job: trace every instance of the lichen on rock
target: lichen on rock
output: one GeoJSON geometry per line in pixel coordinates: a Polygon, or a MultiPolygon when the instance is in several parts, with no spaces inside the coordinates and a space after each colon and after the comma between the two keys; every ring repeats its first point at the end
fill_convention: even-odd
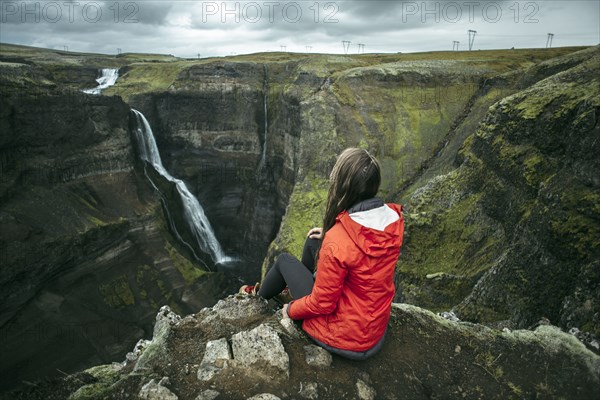
{"type": "Polygon", "coordinates": [[[289,358],[276,331],[268,325],[262,324],[257,327],[249,331],[238,332],[232,336],[232,342],[233,358],[236,360],[236,364],[248,370],[262,374],[266,377],[277,378],[278,374],[286,378],[289,377],[289,358]]]}
{"type": "Polygon", "coordinates": [[[169,354],[167,353],[166,344],[173,327],[181,320],[180,316],[172,312],[169,306],[162,306],[156,317],[156,321],[154,327],[152,340],[148,343],[136,362],[134,370],[137,371],[142,370],[161,363],[166,363],[169,358],[169,354]]]}
{"type": "Polygon", "coordinates": [[[132,365],[102,366],[86,371],[88,385],[72,387],[67,378],[62,383],[73,399],[126,398],[133,396],[144,398],[187,398],[212,399],[216,397],[245,400],[254,396],[273,396],[279,398],[331,399],[352,398],[360,399],[441,397],[492,398],[566,397],[591,398],[600,382],[600,357],[589,350],[573,336],[553,326],[542,325],[533,330],[502,331],[476,324],[449,320],[416,306],[394,303],[384,345],[380,353],[369,359],[359,362],[344,359],[315,346],[305,333],[295,337],[288,334],[278,323],[280,314],[271,310],[263,312],[251,319],[244,319],[243,311],[254,306],[262,308],[265,302],[256,298],[232,296],[224,300],[228,308],[238,319],[229,319],[228,325],[214,324],[199,317],[215,310],[208,310],[180,319],[163,310],[157,319],[157,334],[169,326],[165,349],[167,356],[160,359],[169,361],[146,363],[146,368],[134,369],[132,365]],[[190,372],[190,365],[197,367],[200,378],[190,372]],[[202,378],[209,369],[213,372],[206,380],[202,378]],[[180,321],[171,325],[167,320],[180,321]]]}

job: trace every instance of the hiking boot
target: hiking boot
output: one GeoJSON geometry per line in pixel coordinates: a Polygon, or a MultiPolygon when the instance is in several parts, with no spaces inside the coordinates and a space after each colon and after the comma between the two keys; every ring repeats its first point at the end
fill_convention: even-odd
{"type": "Polygon", "coordinates": [[[258,282],[254,285],[244,285],[239,289],[239,293],[241,294],[245,294],[251,296],[257,296],[260,284],[258,282]]]}
{"type": "Polygon", "coordinates": [[[282,305],[291,302],[293,299],[290,293],[289,294],[289,289],[286,287],[282,292],[272,298],[276,301],[276,302],[282,305]]]}

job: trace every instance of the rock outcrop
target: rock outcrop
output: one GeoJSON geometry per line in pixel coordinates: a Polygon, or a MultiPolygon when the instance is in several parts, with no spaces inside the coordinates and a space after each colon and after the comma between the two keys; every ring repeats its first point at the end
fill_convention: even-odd
{"type": "Polygon", "coordinates": [[[363,362],[345,360],[313,345],[303,332],[296,338],[281,325],[281,311],[273,311],[265,300],[237,295],[222,300],[213,307],[182,318],[163,307],[157,316],[152,342],[161,344],[153,350],[149,345],[138,360],[97,367],[58,381],[51,382],[14,394],[15,398],[123,399],[127,398],[168,399],[366,399],[484,398],[490,399],[525,398],[563,398],[594,399],[600,382],[600,357],[588,350],[577,339],[554,326],[542,325],[534,330],[501,331],[470,323],[452,322],[423,309],[405,304],[394,304],[384,346],[379,354],[363,362]]]}
{"type": "Polygon", "coordinates": [[[412,191],[407,198],[407,239],[401,261],[399,282],[404,300],[436,309],[454,308],[460,318],[480,322],[492,322],[513,328],[529,327],[544,316],[565,329],[585,327],[586,331],[600,335],[600,303],[597,268],[600,255],[598,202],[600,198],[599,163],[600,137],[600,85],[597,77],[600,72],[600,48],[593,48],[552,60],[532,68],[526,76],[533,85],[493,104],[474,133],[468,137],[456,157],[457,169],[432,179],[412,191]],[[553,65],[551,74],[543,66],[553,65]]]}

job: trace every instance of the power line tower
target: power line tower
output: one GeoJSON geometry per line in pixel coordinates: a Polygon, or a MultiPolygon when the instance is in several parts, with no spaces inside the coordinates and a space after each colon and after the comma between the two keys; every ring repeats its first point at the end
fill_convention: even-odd
{"type": "Polygon", "coordinates": [[[359,43],[358,46],[358,54],[364,54],[364,47],[365,45],[361,43],[359,43]]]}
{"type": "Polygon", "coordinates": [[[285,45],[281,45],[280,48],[282,52],[287,52],[287,46],[285,45]]]}
{"type": "Polygon", "coordinates": [[[306,45],[305,48],[306,48],[306,52],[309,53],[311,52],[312,48],[312,46],[308,45],[306,45]]]}
{"type": "Polygon", "coordinates": [[[201,53],[197,53],[198,60],[199,59],[201,58],[201,53]]]}
{"type": "Polygon", "coordinates": [[[117,54],[121,54],[122,53],[122,49],[121,48],[117,48],[117,54]]]}
{"type": "Polygon", "coordinates": [[[552,33],[548,33],[546,45],[546,48],[551,48],[552,44],[552,42],[554,34],[552,33]]]}
{"type": "Polygon", "coordinates": [[[453,41],[453,51],[458,51],[459,49],[459,43],[461,42],[457,41],[453,41]]]}
{"type": "Polygon", "coordinates": [[[351,42],[346,40],[345,40],[343,41],[342,42],[345,55],[346,53],[347,55],[350,45],[351,42]]]}
{"type": "Polygon", "coordinates": [[[68,52],[69,50],[68,46],[64,45],[64,47],[63,45],[64,51],[68,52]]]}
{"type": "Polygon", "coordinates": [[[471,51],[475,38],[477,31],[473,30],[468,30],[469,42],[469,51],[471,51]]]}

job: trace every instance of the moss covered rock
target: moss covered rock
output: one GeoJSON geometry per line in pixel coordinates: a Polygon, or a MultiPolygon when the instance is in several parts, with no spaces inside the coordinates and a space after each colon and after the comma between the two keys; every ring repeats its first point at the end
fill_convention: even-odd
{"type": "MultiPolygon", "coordinates": [[[[88,383],[78,388],[68,384],[70,377],[58,383],[58,388],[76,398],[100,399],[105,398],[123,399],[134,397],[159,381],[164,390],[179,398],[194,398],[210,389],[229,399],[246,399],[265,392],[281,398],[314,396],[323,399],[358,398],[366,393],[372,398],[501,398],[505,399],[542,398],[556,399],[565,398],[593,399],[600,380],[600,357],[589,351],[574,337],[553,326],[543,325],[534,330],[499,331],[475,324],[449,321],[429,311],[407,304],[394,304],[384,344],[380,353],[362,362],[351,361],[334,355],[325,363],[316,365],[311,361],[312,341],[303,333],[291,333],[280,323],[281,313],[272,311],[266,301],[246,296],[231,296],[211,308],[181,319],[175,318],[169,326],[169,334],[164,336],[164,318],[159,316],[153,341],[163,338],[162,351],[166,357],[163,361],[146,365],[143,374],[134,364],[119,368],[103,366],[88,370],[88,383]],[[269,368],[268,361],[256,366],[239,351],[240,342],[251,333],[258,335],[257,342],[277,342],[278,356],[289,366],[289,377],[281,373],[276,380],[272,375],[259,373],[269,368]],[[227,345],[227,341],[233,340],[233,353],[225,348],[225,358],[215,360],[212,375],[201,374],[204,379],[198,379],[196,370],[208,367],[201,364],[210,341],[218,341],[227,345]]],[[[33,389],[15,394],[16,398],[34,393],[33,389]]],[[[43,394],[45,385],[34,389],[43,394]]],[[[148,346],[137,363],[142,362],[148,346]]]]}
{"type": "Polygon", "coordinates": [[[498,102],[491,107],[476,132],[467,138],[456,160],[462,163],[458,169],[413,191],[408,203],[407,224],[407,240],[400,264],[401,289],[406,300],[434,308],[455,307],[462,318],[482,322],[501,322],[527,328],[543,316],[566,328],[585,325],[589,332],[598,333],[597,322],[599,312],[597,295],[591,293],[593,263],[600,255],[598,206],[599,184],[597,177],[598,125],[592,116],[597,115],[600,99],[598,80],[599,51],[597,47],[572,55],[573,63],[567,56],[555,64],[554,74],[547,76],[547,70],[535,66],[529,74],[529,79],[537,83],[498,102]],[[454,278],[427,282],[426,273],[442,272],[454,278]],[[546,74],[536,80],[534,74],[546,74]]]}

